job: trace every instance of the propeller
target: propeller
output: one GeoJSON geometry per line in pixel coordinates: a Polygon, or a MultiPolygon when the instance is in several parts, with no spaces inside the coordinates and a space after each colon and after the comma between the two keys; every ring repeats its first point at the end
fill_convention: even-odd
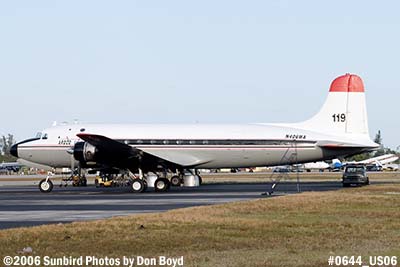
{"type": "MultiPolygon", "coordinates": [[[[74,151],[75,145],[76,144],[72,145],[70,149],[67,150],[67,153],[71,155],[70,160],[71,178],[74,178],[75,172],[75,164],[76,160],[74,156],[74,151]]],[[[81,164],[78,160],[77,170],[78,172],[77,174],[80,180],[79,181],[80,184],[82,181],[81,164]]],[[[84,183],[86,186],[86,181],[84,183]]],[[[84,180],[86,180],[85,177],[84,180]]]]}
{"type": "Polygon", "coordinates": [[[70,154],[70,162],[71,166],[70,164],[71,168],[70,166],[71,172],[71,177],[73,176],[75,167],[74,149],[74,146],[71,146],[71,148],[67,150],[67,153],[70,154]]]}
{"type": "MultiPolygon", "coordinates": [[[[71,169],[70,178],[71,179],[73,183],[74,181],[74,175],[75,165],[74,150],[74,146],[71,146],[71,148],[67,150],[67,153],[70,154],[70,171],[71,169]]],[[[67,186],[67,183],[64,185],[67,186]]]]}

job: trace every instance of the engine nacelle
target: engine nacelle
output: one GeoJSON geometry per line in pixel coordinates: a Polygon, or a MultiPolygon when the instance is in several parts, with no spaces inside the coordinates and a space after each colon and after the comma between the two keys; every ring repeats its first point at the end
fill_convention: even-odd
{"type": "Polygon", "coordinates": [[[93,145],[87,142],[82,141],[75,143],[73,151],[73,155],[75,159],[80,163],[80,166],[84,168],[89,167],[104,167],[125,169],[126,168],[135,168],[135,166],[138,166],[138,161],[137,157],[132,157],[131,151],[118,150],[118,147],[116,148],[107,144],[101,145],[93,145]]]}
{"type": "Polygon", "coordinates": [[[73,154],[75,159],[76,160],[83,164],[85,164],[89,162],[96,162],[96,156],[98,153],[98,151],[96,147],[86,142],[77,142],[74,146],[74,150],[73,154]]]}

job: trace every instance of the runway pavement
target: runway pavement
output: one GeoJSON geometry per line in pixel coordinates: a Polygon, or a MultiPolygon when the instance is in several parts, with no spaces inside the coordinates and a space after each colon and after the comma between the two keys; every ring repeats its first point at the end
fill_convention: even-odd
{"type": "MultiPolygon", "coordinates": [[[[242,183],[238,184],[210,184],[194,188],[187,188],[183,187],[173,188],[167,193],[156,193],[149,189],[143,194],[132,194],[129,188],[97,188],[93,186],[83,187],[55,187],[53,192],[47,194],[39,192],[37,186],[17,185],[0,186],[0,229],[46,224],[98,219],[130,214],[154,212],[161,212],[173,209],[203,205],[207,205],[247,200],[265,197],[260,194],[267,191],[270,185],[265,183],[242,183]]],[[[301,191],[316,191],[335,190],[341,188],[341,182],[305,182],[301,184],[301,191]]],[[[286,194],[297,193],[296,183],[280,183],[276,189],[275,196],[286,194]]]]}

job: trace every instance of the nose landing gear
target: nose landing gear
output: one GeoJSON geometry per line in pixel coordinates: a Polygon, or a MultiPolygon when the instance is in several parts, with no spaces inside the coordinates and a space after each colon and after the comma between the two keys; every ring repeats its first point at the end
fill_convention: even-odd
{"type": "Polygon", "coordinates": [[[48,193],[52,191],[53,189],[53,184],[50,178],[53,174],[50,172],[49,172],[46,178],[40,181],[39,184],[39,188],[42,193],[48,193]]]}

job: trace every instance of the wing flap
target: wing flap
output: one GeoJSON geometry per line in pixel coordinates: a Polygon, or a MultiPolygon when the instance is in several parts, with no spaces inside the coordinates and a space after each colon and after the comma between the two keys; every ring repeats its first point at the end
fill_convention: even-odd
{"type": "Polygon", "coordinates": [[[207,159],[203,159],[197,156],[193,155],[189,153],[185,153],[185,151],[164,150],[147,148],[142,148],[140,149],[146,153],[165,160],[176,164],[180,166],[188,167],[203,164],[208,162],[211,161],[207,159]]]}

